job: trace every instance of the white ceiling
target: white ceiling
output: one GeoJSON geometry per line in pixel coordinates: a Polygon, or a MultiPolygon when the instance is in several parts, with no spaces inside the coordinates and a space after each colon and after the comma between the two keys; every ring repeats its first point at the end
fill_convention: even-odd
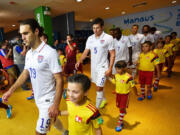
{"type": "Polygon", "coordinates": [[[40,6],[47,6],[51,8],[51,13],[52,17],[73,11],[75,12],[75,20],[78,21],[89,21],[89,20],[97,17],[108,18],[114,17],[116,16],[120,16],[122,11],[125,11],[126,13],[127,14],[139,12],[155,9],[171,6],[180,4],[179,0],[174,4],[172,4],[172,0],[83,0],[83,2],[79,3],[75,2],[75,0],[0,0],[0,27],[4,28],[5,32],[10,31],[11,31],[18,28],[18,21],[23,19],[30,18],[34,17],[34,9],[40,6]],[[136,5],[144,2],[148,3],[146,5],[142,6],[132,7],[136,5]],[[109,10],[105,10],[106,9],[104,8],[108,6],[111,8],[109,10]],[[17,25],[13,28],[12,26],[13,24],[17,25]],[[10,3],[14,2],[14,4],[10,3]]]}

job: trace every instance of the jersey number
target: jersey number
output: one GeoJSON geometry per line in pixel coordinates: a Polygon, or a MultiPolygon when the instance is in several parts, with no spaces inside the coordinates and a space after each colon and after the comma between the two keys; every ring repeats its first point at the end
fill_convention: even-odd
{"type": "Polygon", "coordinates": [[[47,120],[44,126],[44,118],[41,119],[42,121],[40,128],[44,128],[45,125],[45,128],[48,128],[50,124],[50,119],[47,120]]]}
{"type": "Polygon", "coordinates": [[[30,68],[30,77],[35,79],[36,77],[36,72],[35,68],[30,68]]]}
{"type": "Polygon", "coordinates": [[[97,49],[98,48],[94,47],[94,54],[97,54],[97,49]]]}

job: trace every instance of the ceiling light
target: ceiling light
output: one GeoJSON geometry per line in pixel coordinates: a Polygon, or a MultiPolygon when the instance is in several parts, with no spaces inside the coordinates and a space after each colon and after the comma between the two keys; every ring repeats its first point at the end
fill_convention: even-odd
{"type": "Polygon", "coordinates": [[[17,26],[13,24],[12,27],[13,27],[17,26]]]}
{"type": "Polygon", "coordinates": [[[104,8],[107,10],[108,10],[111,8],[109,7],[104,8]]]}
{"type": "Polygon", "coordinates": [[[121,12],[122,16],[123,15],[127,13],[124,11],[121,12]]]}
{"type": "Polygon", "coordinates": [[[94,20],[92,19],[88,20],[91,22],[94,20]]]}
{"type": "Polygon", "coordinates": [[[176,0],[172,1],[172,4],[175,4],[177,2],[175,1],[176,0]]]}
{"type": "Polygon", "coordinates": [[[76,2],[80,3],[81,2],[84,0],[76,0],[76,2]]]}

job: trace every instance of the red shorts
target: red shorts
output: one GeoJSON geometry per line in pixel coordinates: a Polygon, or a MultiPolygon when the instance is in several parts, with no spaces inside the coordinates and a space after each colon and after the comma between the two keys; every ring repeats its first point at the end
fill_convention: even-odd
{"type": "Polygon", "coordinates": [[[154,72],[152,71],[139,71],[139,83],[142,85],[146,85],[144,84],[148,85],[152,85],[153,75],[154,72]]]}
{"type": "Polygon", "coordinates": [[[119,108],[127,108],[128,107],[129,99],[129,93],[127,94],[116,94],[116,106],[119,108]]]}

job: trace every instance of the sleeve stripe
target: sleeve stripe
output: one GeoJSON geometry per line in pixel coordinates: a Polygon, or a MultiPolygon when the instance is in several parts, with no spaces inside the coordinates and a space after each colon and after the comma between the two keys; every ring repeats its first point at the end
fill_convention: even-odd
{"type": "Polygon", "coordinates": [[[88,106],[86,106],[87,108],[91,110],[91,111],[95,113],[97,111],[95,111],[91,108],[88,106]]]}
{"type": "Polygon", "coordinates": [[[150,61],[152,62],[156,59],[160,57],[156,56],[150,61]]]}
{"type": "Polygon", "coordinates": [[[88,104],[88,106],[92,108],[93,110],[97,111],[96,107],[93,105],[92,104],[88,104]]]}

